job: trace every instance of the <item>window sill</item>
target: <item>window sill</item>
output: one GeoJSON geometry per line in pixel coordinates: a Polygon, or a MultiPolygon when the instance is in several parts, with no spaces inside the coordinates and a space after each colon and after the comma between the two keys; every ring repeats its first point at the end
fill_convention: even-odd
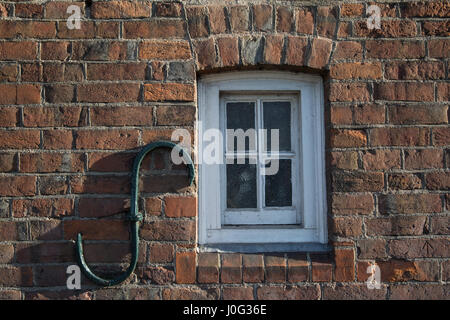
{"type": "Polygon", "coordinates": [[[327,252],[331,250],[331,248],[328,244],[316,243],[258,243],[250,244],[230,243],[228,244],[205,244],[198,247],[198,252],[218,252],[247,253],[256,253],[275,252],[279,253],[290,252],[327,252]]]}

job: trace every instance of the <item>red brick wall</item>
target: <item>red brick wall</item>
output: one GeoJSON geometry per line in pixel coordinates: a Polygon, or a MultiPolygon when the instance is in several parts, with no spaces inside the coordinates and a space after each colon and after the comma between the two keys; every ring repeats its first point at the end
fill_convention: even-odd
{"type": "Polygon", "coordinates": [[[8,0],[0,4],[0,299],[76,298],[81,299],[203,299],[345,299],[352,298],[397,299],[448,298],[449,283],[450,133],[448,122],[450,40],[449,35],[450,3],[442,1],[423,3],[378,3],[383,16],[380,30],[367,30],[364,3],[329,2],[329,6],[298,2],[231,4],[210,1],[211,5],[143,1],[43,2],[8,0]],[[128,224],[123,219],[129,207],[131,161],[141,146],[161,138],[169,139],[173,128],[193,129],[196,113],[196,78],[203,72],[260,68],[321,73],[325,80],[329,237],[333,250],[328,254],[307,253],[245,254],[196,254],[196,185],[187,188],[187,170],[171,164],[166,151],[153,152],[143,163],[140,206],[146,218],[140,228],[140,254],[138,268],[126,283],[114,288],[100,288],[83,278],[83,290],[66,290],[66,267],[75,263],[73,238],[81,230],[85,240],[86,260],[97,270],[115,275],[130,260],[128,224]],[[374,261],[381,267],[382,289],[368,290],[365,283],[367,266],[374,261]],[[82,8],[81,31],[66,28],[67,5],[76,4],[82,8]]]}

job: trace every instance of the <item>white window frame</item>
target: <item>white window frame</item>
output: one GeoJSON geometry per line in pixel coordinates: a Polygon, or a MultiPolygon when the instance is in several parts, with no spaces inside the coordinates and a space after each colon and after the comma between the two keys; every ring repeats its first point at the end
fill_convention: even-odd
{"type": "Polygon", "coordinates": [[[323,85],[321,76],[296,73],[272,71],[247,71],[243,72],[231,72],[204,76],[198,82],[198,92],[199,120],[202,128],[197,128],[197,137],[196,144],[199,156],[203,155],[203,144],[199,138],[206,130],[221,128],[220,103],[220,93],[264,94],[291,93],[299,96],[298,104],[301,119],[300,134],[301,140],[299,153],[302,166],[300,186],[300,211],[302,215],[301,225],[256,225],[226,226],[222,225],[222,219],[224,192],[221,176],[224,164],[199,164],[199,202],[198,241],[200,245],[247,244],[294,244],[327,243],[326,211],[324,113],[323,98],[323,85]]]}

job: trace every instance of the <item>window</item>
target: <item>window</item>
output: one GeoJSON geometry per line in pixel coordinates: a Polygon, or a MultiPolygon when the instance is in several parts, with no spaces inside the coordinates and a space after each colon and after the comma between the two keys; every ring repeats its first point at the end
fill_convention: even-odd
{"type": "Polygon", "coordinates": [[[235,72],[204,76],[199,83],[199,102],[198,149],[200,153],[199,180],[199,243],[204,248],[235,248],[252,251],[261,251],[279,248],[283,250],[309,248],[316,250],[322,248],[327,241],[326,226],[323,102],[322,79],[318,76],[280,72],[260,72],[235,72]],[[212,155],[213,161],[205,159],[212,155]]]}

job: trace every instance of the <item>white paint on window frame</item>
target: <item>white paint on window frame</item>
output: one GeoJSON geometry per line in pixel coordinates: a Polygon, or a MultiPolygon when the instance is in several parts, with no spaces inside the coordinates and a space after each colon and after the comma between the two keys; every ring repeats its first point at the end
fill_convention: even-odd
{"type": "MultiPolygon", "coordinates": [[[[300,152],[302,167],[300,186],[300,192],[302,196],[301,209],[303,220],[301,225],[281,225],[223,226],[222,218],[223,193],[221,179],[221,164],[199,164],[199,202],[198,239],[199,245],[244,244],[280,244],[327,243],[326,209],[325,160],[325,139],[323,93],[323,85],[321,76],[298,73],[273,71],[246,71],[244,72],[230,72],[204,76],[199,80],[198,89],[199,120],[202,124],[202,130],[221,128],[220,105],[220,93],[270,94],[285,93],[298,94],[301,117],[300,135],[302,140],[300,152]]],[[[203,154],[203,147],[200,139],[195,143],[199,154],[203,154]]]]}

